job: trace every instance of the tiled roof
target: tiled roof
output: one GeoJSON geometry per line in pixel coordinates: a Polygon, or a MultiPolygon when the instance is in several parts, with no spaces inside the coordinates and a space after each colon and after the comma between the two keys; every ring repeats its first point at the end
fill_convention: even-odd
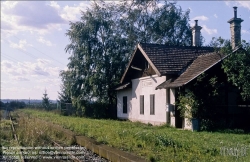
{"type": "Polygon", "coordinates": [[[179,87],[185,85],[191,81],[202,73],[209,69],[209,68],[213,66],[222,60],[226,57],[226,55],[215,52],[211,53],[210,53],[203,55],[202,55],[196,58],[192,63],[178,78],[173,81],[169,81],[169,80],[164,82],[155,88],[157,89],[175,87],[179,87]]]}
{"type": "Polygon", "coordinates": [[[152,62],[161,75],[166,74],[180,74],[181,71],[191,63],[194,59],[203,54],[212,52],[215,50],[211,47],[196,47],[176,46],[171,46],[155,44],[150,44],[140,43],[139,45],[146,54],[148,57],[152,62]]]}

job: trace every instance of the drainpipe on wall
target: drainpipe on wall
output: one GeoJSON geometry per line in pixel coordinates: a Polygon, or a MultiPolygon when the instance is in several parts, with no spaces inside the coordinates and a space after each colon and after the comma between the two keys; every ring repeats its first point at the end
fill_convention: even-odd
{"type": "Polygon", "coordinates": [[[170,90],[168,87],[166,90],[166,95],[167,93],[166,98],[166,123],[169,124],[170,124],[170,90]]]}

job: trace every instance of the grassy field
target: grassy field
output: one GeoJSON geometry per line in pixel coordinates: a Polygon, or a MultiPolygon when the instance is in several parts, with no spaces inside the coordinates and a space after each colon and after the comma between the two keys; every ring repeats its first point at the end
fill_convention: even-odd
{"type": "MultiPolygon", "coordinates": [[[[12,131],[12,124],[11,126],[12,122],[8,119],[6,119],[0,118],[0,156],[2,156],[4,152],[5,151],[7,150],[3,149],[3,147],[7,147],[5,148],[11,147],[17,147],[19,146],[18,142],[14,139],[14,135],[12,131]]],[[[0,111],[0,115],[1,117],[4,113],[4,111],[0,111]]],[[[20,158],[18,154],[13,154],[13,156],[16,156],[20,158]]],[[[17,158],[16,160],[18,160],[17,158]]]]}
{"type": "Polygon", "coordinates": [[[20,114],[23,113],[28,116],[37,117],[58,124],[75,132],[76,134],[83,135],[96,139],[97,141],[122,150],[134,153],[151,161],[226,161],[250,161],[250,134],[235,134],[204,132],[194,132],[177,129],[165,126],[152,126],[136,122],[109,120],[102,120],[82,118],[75,117],[63,116],[50,112],[26,109],[15,112],[20,114]]]}
{"type": "Polygon", "coordinates": [[[13,139],[13,135],[11,127],[11,121],[9,120],[1,119],[0,122],[0,138],[1,142],[0,147],[3,146],[9,147],[10,146],[17,146],[17,144],[14,138],[13,139]]]}
{"type": "MultiPolygon", "coordinates": [[[[18,138],[18,142],[14,138],[14,134],[12,130],[12,124],[11,120],[2,118],[0,121],[0,158],[3,154],[4,160],[1,161],[21,161],[21,157],[34,157],[34,160],[29,159],[29,161],[44,161],[43,159],[39,159],[39,151],[44,151],[45,149],[29,149],[21,150],[17,147],[32,147],[32,148],[41,146],[45,147],[47,146],[54,147],[54,143],[52,141],[60,142],[60,144],[64,144],[66,146],[71,146],[73,138],[70,138],[64,134],[59,130],[54,129],[47,123],[42,120],[38,120],[37,118],[30,118],[27,116],[18,114],[17,112],[11,113],[11,114],[15,129],[15,133],[18,138]]],[[[66,154],[62,154],[60,155],[66,156],[66,154]]],[[[46,149],[47,152],[50,149],[46,149]]]]}

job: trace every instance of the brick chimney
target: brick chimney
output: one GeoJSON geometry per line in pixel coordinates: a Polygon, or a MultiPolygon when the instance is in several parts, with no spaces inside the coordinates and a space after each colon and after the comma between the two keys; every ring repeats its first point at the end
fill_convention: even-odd
{"type": "Polygon", "coordinates": [[[232,18],[228,21],[226,22],[230,23],[231,39],[231,43],[232,49],[234,49],[239,45],[241,44],[241,22],[245,21],[244,20],[240,18],[237,18],[237,7],[233,7],[234,9],[234,17],[232,18]]]}
{"type": "Polygon", "coordinates": [[[199,31],[203,28],[200,26],[198,26],[198,20],[194,20],[195,22],[195,26],[191,28],[192,32],[192,46],[201,46],[201,41],[200,43],[201,39],[200,41],[201,32],[199,31]]]}

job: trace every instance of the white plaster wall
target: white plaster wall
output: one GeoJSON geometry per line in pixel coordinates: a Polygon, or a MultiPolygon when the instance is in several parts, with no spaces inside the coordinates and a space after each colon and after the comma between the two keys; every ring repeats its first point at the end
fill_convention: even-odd
{"type": "Polygon", "coordinates": [[[165,76],[159,77],[156,75],[152,75],[154,76],[150,76],[132,80],[132,116],[129,116],[130,120],[135,121],[139,121],[145,123],[150,123],[154,125],[165,124],[167,120],[166,117],[166,98],[167,92],[166,94],[166,89],[155,90],[156,87],[163,82],[167,80],[165,76]],[[150,94],[154,94],[155,96],[155,113],[154,115],[150,115],[150,94]],[[140,95],[144,95],[144,114],[140,114],[140,95]]]}
{"type": "Polygon", "coordinates": [[[117,91],[117,117],[121,119],[127,119],[131,118],[132,114],[131,95],[132,97],[132,89],[130,89],[132,88],[128,89],[117,91]],[[127,96],[127,107],[128,109],[126,114],[123,113],[123,97],[126,96],[127,96]]]}
{"type": "Polygon", "coordinates": [[[192,128],[192,121],[190,119],[186,118],[185,117],[183,121],[184,123],[183,124],[184,128],[182,129],[188,130],[192,130],[193,126],[192,128]]]}

